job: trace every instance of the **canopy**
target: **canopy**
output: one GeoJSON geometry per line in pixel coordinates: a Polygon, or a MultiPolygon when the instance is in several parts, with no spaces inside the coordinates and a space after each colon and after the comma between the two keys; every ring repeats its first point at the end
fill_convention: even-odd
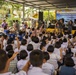
{"type": "Polygon", "coordinates": [[[76,6],[76,0],[4,0],[6,1],[10,1],[11,2],[24,4],[28,6],[31,6],[36,8],[45,9],[54,9],[67,8],[75,8],[76,6]]]}

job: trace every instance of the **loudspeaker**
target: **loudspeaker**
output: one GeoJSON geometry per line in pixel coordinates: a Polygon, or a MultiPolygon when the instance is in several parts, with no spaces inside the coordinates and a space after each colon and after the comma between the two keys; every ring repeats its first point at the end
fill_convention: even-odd
{"type": "Polygon", "coordinates": [[[76,22],[76,19],[74,19],[74,22],[76,22]]]}
{"type": "Polygon", "coordinates": [[[43,12],[39,12],[39,21],[43,22],[43,12]]]}

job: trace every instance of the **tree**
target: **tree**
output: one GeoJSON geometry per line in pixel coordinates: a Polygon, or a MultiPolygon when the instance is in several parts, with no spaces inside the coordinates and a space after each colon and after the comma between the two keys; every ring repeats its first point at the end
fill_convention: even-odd
{"type": "Polygon", "coordinates": [[[0,9],[4,3],[4,0],[0,0],[0,9]]]}

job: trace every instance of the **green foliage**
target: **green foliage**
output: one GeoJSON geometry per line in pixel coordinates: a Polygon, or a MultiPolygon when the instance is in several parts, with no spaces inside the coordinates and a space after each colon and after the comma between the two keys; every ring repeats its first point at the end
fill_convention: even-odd
{"type": "Polygon", "coordinates": [[[54,15],[52,15],[53,12],[44,11],[44,20],[48,21],[49,20],[53,20],[54,19],[54,15]]]}
{"type": "Polygon", "coordinates": [[[0,0],[0,9],[4,3],[4,0],[0,0]]]}
{"type": "Polygon", "coordinates": [[[7,18],[6,20],[9,26],[13,26],[13,20],[18,20],[20,24],[20,21],[21,23],[20,18],[7,18]]]}

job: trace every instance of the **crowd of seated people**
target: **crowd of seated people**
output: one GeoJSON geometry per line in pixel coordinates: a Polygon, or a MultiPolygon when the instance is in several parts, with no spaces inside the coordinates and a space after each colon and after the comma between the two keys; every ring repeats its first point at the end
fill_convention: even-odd
{"type": "Polygon", "coordinates": [[[21,30],[18,29],[17,31],[13,30],[13,31],[9,29],[7,29],[7,26],[4,26],[4,32],[0,34],[0,75],[76,75],[76,31],[74,34],[68,33],[64,33],[64,34],[61,32],[46,32],[46,31],[43,27],[43,26],[36,28],[32,28],[26,27],[21,30]]]}

